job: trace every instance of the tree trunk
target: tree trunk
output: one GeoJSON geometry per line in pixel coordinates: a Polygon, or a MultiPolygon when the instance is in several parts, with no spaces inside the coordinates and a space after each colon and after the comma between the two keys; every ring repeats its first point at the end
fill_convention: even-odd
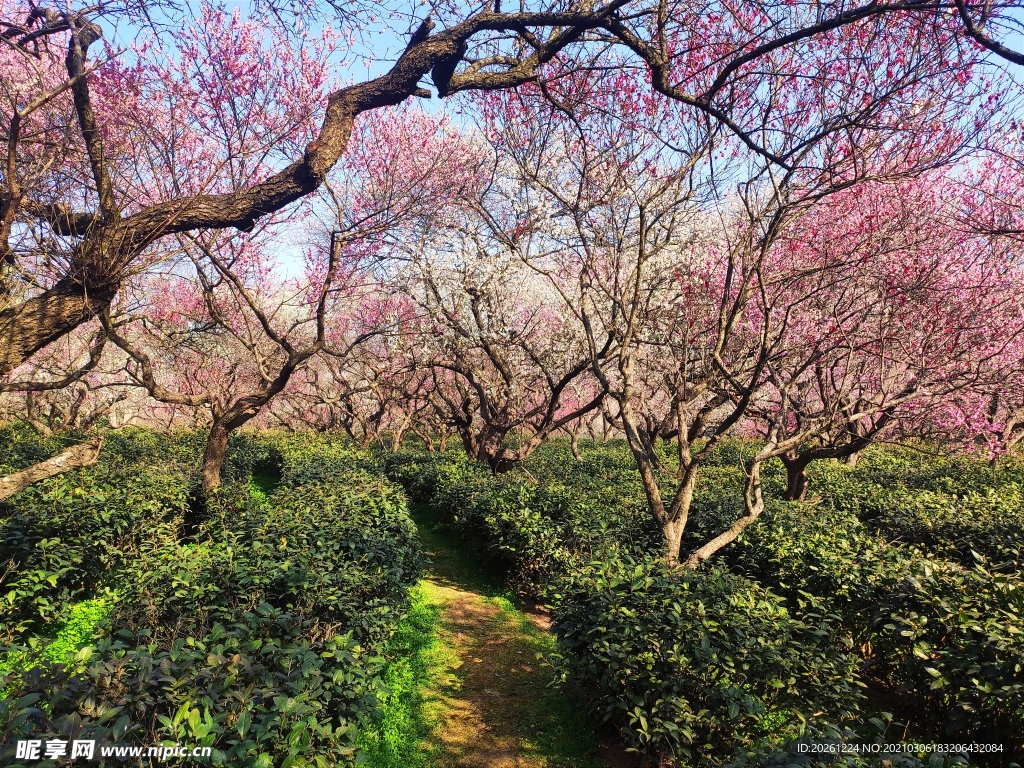
{"type": "Polygon", "coordinates": [[[7,499],[34,483],[70,470],[94,464],[98,459],[102,442],[99,439],[71,447],[54,457],[34,465],[8,476],[0,478],[0,502],[7,499]]]}
{"type": "Polygon", "coordinates": [[[802,501],[806,498],[807,486],[807,477],[806,470],[809,462],[802,460],[798,453],[794,452],[788,455],[779,456],[787,471],[787,487],[785,495],[785,501],[802,501]]]}
{"type": "Polygon", "coordinates": [[[424,446],[429,453],[435,453],[437,449],[436,448],[434,439],[429,430],[425,429],[421,430],[416,427],[412,428],[412,433],[418,437],[422,442],[424,446]]]}
{"type": "Polygon", "coordinates": [[[570,449],[573,456],[576,461],[582,461],[582,457],[579,448],[579,433],[575,431],[571,433],[570,449]]]}
{"type": "Polygon", "coordinates": [[[628,401],[620,404],[620,415],[622,427],[638,470],[650,513],[661,529],[665,538],[666,560],[669,565],[678,565],[682,538],[688,521],[688,513],[691,505],[696,477],[695,467],[690,467],[677,487],[672,500],[667,507],[659,488],[656,471],[658,466],[652,443],[645,439],[639,428],[632,408],[628,401]]]}
{"type": "Polygon", "coordinates": [[[665,538],[666,548],[666,561],[671,567],[679,564],[682,539],[685,531],[686,523],[686,516],[682,516],[676,519],[666,522],[662,527],[662,533],[665,538]]]}
{"type": "Polygon", "coordinates": [[[54,284],[52,288],[17,305],[0,311],[0,375],[8,374],[23,363],[36,352],[94,317],[100,311],[106,308],[116,293],[118,285],[109,283],[90,285],[91,290],[87,293],[84,287],[74,279],[66,277],[54,284]]]}
{"type": "Polygon", "coordinates": [[[855,467],[859,460],[861,453],[860,451],[856,451],[846,456],[846,465],[850,467],[855,467]]]}
{"type": "Polygon", "coordinates": [[[682,540],[685,533],[692,504],[697,476],[696,466],[685,470],[681,480],[677,485],[675,493],[665,512],[666,519],[661,526],[667,547],[666,558],[669,565],[679,565],[682,540]]]}
{"type": "Polygon", "coordinates": [[[509,471],[519,464],[524,457],[520,457],[518,451],[512,451],[503,447],[495,450],[483,449],[483,455],[478,457],[478,459],[486,462],[491,469],[493,474],[498,475],[509,471]]]}
{"type": "Polygon", "coordinates": [[[218,421],[215,421],[210,431],[203,456],[202,477],[202,489],[205,496],[221,485],[221,472],[226,455],[229,433],[228,429],[218,421]]]}
{"type": "Polygon", "coordinates": [[[412,419],[410,415],[406,415],[398,426],[391,432],[390,447],[391,451],[395,452],[400,450],[404,441],[406,434],[410,431],[411,427],[412,419]]]}
{"type": "Polygon", "coordinates": [[[397,429],[391,434],[390,445],[390,449],[392,452],[396,452],[400,450],[405,436],[405,428],[397,429]]]}

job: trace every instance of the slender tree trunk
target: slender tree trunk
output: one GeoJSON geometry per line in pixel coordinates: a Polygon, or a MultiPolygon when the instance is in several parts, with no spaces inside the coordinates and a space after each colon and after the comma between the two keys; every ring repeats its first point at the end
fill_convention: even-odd
{"type": "Polygon", "coordinates": [[[631,406],[627,401],[620,404],[620,415],[622,426],[635,461],[651,514],[663,532],[666,548],[666,560],[670,566],[678,564],[682,537],[686,527],[696,473],[690,471],[678,487],[670,507],[666,507],[657,479],[657,464],[650,441],[643,439],[631,406]]]}
{"type": "Polygon", "coordinates": [[[98,460],[102,441],[96,440],[70,447],[56,456],[5,477],[0,477],[0,501],[5,500],[31,485],[42,480],[74,469],[92,465],[98,460]]]}
{"type": "Polygon", "coordinates": [[[582,457],[579,448],[579,435],[577,431],[573,431],[571,435],[570,449],[573,456],[577,461],[582,461],[582,457]]]}
{"type": "Polygon", "coordinates": [[[412,429],[413,434],[420,438],[426,449],[429,453],[435,453],[436,451],[435,441],[428,429],[421,430],[417,428],[412,429]]]}
{"type": "Polygon", "coordinates": [[[203,456],[202,475],[202,489],[205,496],[221,485],[221,474],[228,443],[229,431],[219,420],[215,420],[208,437],[203,456]]]}
{"type": "Polygon", "coordinates": [[[847,466],[854,467],[856,466],[858,462],[861,455],[861,451],[855,451],[847,456],[845,462],[847,466]]]}
{"type": "Polygon", "coordinates": [[[662,531],[666,541],[667,549],[667,562],[671,565],[677,565],[680,561],[682,541],[688,522],[689,513],[692,503],[697,475],[696,468],[692,467],[686,471],[676,489],[675,494],[666,511],[666,522],[662,524],[662,531]]]}
{"type": "Polygon", "coordinates": [[[390,450],[393,452],[397,452],[401,447],[405,434],[404,428],[393,431],[391,436],[390,443],[390,450]]]}
{"type": "Polygon", "coordinates": [[[686,518],[682,516],[674,520],[670,520],[661,526],[666,545],[666,561],[669,565],[676,566],[679,562],[683,535],[685,531],[686,523],[686,518]]]}
{"type": "Polygon", "coordinates": [[[407,414],[399,425],[395,428],[391,434],[390,446],[393,453],[400,450],[405,437],[411,428],[412,416],[407,414]]]}

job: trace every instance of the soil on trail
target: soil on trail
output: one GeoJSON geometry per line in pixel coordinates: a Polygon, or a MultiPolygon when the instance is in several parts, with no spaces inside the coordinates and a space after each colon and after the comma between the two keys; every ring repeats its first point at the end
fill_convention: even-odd
{"type": "Polygon", "coordinates": [[[424,695],[424,710],[433,726],[427,748],[431,755],[430,764],[445,768],[630,768],[641,764],[610,741],[595,737],[594,725],[586,716],[583,702],[568,692],[551,687],[553,672],[539,657],[553,650],[549,619],[542,610],[516,608],[478,567],[460,552],[442,526],[437,525],[426,509],[413,510],[431,566],[424,584],[431,602],[440,609],[439,630],[450,653],[449,666],[424,695]]]}

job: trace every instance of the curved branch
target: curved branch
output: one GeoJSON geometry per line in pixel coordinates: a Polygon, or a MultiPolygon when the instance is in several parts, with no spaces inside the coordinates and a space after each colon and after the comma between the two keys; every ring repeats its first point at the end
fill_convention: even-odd
{"type": "Polygon", "coordinates": [[[74,469],[92,465],[98,460],[103,439],[98,439],[71,447],[56,456],[5,477],[0,477],[0,501],[4,501],[22,490],[39,481],[74,469]]]}

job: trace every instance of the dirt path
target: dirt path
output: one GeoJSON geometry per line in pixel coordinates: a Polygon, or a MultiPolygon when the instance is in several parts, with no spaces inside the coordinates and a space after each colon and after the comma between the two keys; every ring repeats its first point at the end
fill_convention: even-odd
{"type": "Polygon", "coordinates": [[[582,701],[550,687],[553,671],[537,657],[550,653],[554,646],[546,615],[539,611],[523,611],[514,606],[460,550],[422,507],[414,514],[431,563],[429,575],[420,586],[428,602],[438,610],[437,633],[445,650],[443,666],[422,695],[423,708],[430,732],[424,747],[429,755],[426,764],[447,768],[594,768],[635,764],[618,750],[599,743],[582,701]]]}
{"type": "Polygon", "coordinates": [[[543,675],[536,659],[536,639],[525,635],[514,616],[478,593],[430,580],[431,592],[441,606],[441,629],[449,646],[457,656],[450,670],[435,692],[433,705],[437,714],[433,737],[437,747],[437,766],[464,766],[476,768],[515,768],[546,765],[548,761],[538,751],[538,738],[544,736],[543,725],[535,722],[538,688],[543,696],[550,675],[543,675]]]}

